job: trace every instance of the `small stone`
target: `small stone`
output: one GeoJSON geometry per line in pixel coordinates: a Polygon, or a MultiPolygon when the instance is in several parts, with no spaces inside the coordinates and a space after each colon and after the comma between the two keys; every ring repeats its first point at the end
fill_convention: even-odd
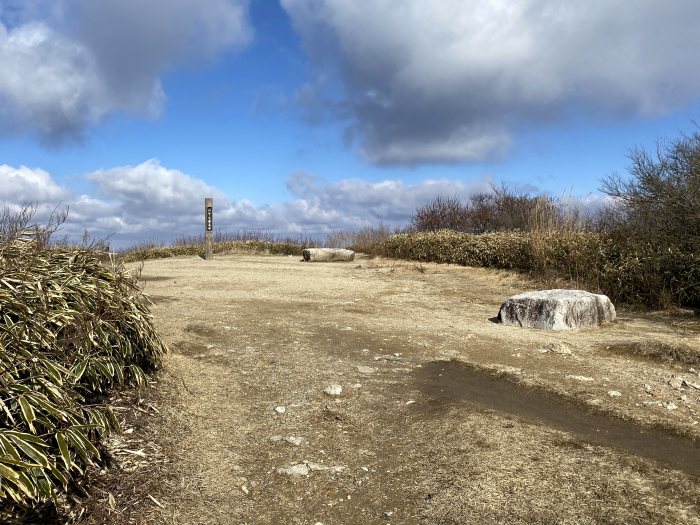
{"type": "Polygon", "coordinates": [[[249,490],[244,484],[241,488],[242,492],[247,495],[249,494],[249,490]]]}
{"type": "Polygon", "coordinates": [[[551,352],[561,355],[571,355],[572,351],[570,347],[562,342],[557,343],[551,343],[548,347],[551,352]]]}
{"type": "Polygon", "coordinates": [[[414,404],[417,402],[414,400],[409,400],[404,404],[409,405],[414,404]]]}
{"type": "Polygon", "coordinates": [[[618,397],[622,396],[621,392],[613,390],[610,390],[606,393],[611,397],[618,397]]]}
{"type": "Polygon", "coordinates": [[[676,404],[672,402],[667,402],[663,404],[664,408],[668,409],[669,410],[675,410],[678,408],[676,404]]]}
{"type": "Polygon", "coordinates": [[[377,371],[377,369],[372,367],[365,366],[359,365],[361,366],[356,366],[356,368],[359,373],[366,374],[372,374],[377,371]]]}
{"type": "Polygon", "coordinates": [[[342,386],[337,384],[330,384],[325,387],[324,392],[326,395],[331,396],[340,396],[342,393],[342,386]]]}
{"type": "Polygon", "coordinates": [[[590,382],[594,381],[594,378],[580,375],[567,375],[564,377],[571,379],[581,382],[590,382]]]}
{"type": "Polygon", "coordinates": [[[362,384],[358,383],[356,383],[352,385],[351,384],[350,388],[356,390],[362,388],[362,384]]]}
{"type": "Polygon", "coordinates": [[[283,406],[278,406],[274,409],[276,413],[283,414],[286,412],[286,408],[283,406]]]}
{"type": "Polygon", "coordinates": [[[668,384],[673,388],[677,390],[680,390],[684,385],[684,380],[681,378],[677,377],[673,377],[672,379],[668,381],[668,384]]]}
{"type": "Polygon", "coordinates": [[[285,441],[295,446],[300,446],[306,440],[302,437],[288,436],[284,438],[285,441]]]}
{"type": "Polygon", "coordinates": [[[308,476],[310,471],[309,467],[303,463],[299,463],[286,468],[281,468],[277,469],[277,474],[281,475],[296,476],[308,476]]]}

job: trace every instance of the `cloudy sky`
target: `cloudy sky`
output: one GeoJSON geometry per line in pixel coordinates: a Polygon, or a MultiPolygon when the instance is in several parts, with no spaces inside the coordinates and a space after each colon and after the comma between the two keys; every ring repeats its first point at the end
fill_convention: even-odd
{"type": "Polygon", "coordinates": [[[94,236],[112,235],[112,245],[123,246],[142,240],[164,240],[201,231],[203,197],[214,196],[217,230],[261,229],[269,232],[313,234],[372,225],[407,223],[415,209],[438,194],[464,196],[503,183],[521,191],[573,194],[596,202],[601,177],[625,170],[630,147],[653,147],[657,141],[691,129],[700,115],[700,68],[698,63],[700,4],[697,0],[637,0],[591,0],[584,2],[553,0],[278,0],[0,0],[0,205],[37,204],[39,219],[60,204],[71,209],[64,233],[77,236],[85,227],[94,236]]]}

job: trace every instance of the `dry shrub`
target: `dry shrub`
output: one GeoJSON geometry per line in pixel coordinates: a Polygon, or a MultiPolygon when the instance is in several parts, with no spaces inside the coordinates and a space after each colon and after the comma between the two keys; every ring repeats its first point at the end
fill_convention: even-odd
{"type": "Polygon", "coordinates": [[[673,304],[700,304],[700,265],[696,254],[668,250],[662,251],[650,245],[642,245],[602,233],[568,230],[474,234],[442,230],[435,232],[411,232],[392,236],[379,245],[376,251],[385,256],[406,259],[516,270],[541,277],[547,272],[566,278],[577,286],[605,293],[615,301],[656,306],[665,306],[673,304]]]}
{"type": "Polygon", "coordinates": [[[101,459],[96,442],[102,434],[119,425],[110,410],[99,401],[105,392],[113,386],[128,383],[143,384],[144,372],[158,365],[165,348],[153,325],[135,280],[121,265],[109,270],[100,263],[96,251],[48,247],[47,229],[33,228],[39,235],[30,239],[22,235],[24,228],[12,230],[12,221],[25,222],[28,216],[7,214],[0,230],[6,233],[0,248],[0,522],[9,523],[20,509],[47,503],[57,504],[73,481],[86,475],[87,467],[101,459]]]}

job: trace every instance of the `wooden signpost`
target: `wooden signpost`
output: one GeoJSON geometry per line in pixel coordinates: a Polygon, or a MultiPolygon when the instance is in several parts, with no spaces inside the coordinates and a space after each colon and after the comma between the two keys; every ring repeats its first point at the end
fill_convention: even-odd
{"type": "Polygon", "coordinates": [[[213,256],[212,251],[212,242],[213,220],[213,198],[205,198],[205,260],[212,260],[213,256]]]}

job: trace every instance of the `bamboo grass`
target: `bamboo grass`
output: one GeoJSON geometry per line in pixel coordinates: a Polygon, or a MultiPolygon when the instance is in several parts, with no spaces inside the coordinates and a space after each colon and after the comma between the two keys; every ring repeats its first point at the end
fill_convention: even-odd
{"type": "Polygon", "coordinates": [[[86,468],[101,459],[96,442],[101,435],[118,427],[118,422],[108,407],[98,401],[100,395],[115,386],[129,383],[140,385],[146,380],[145,372],[158,366],[165,347],[155,330],[135,279],[123,266],[119,265],[110,270],[101,264],[94,250],[54,249],[39,246],[36,242],[15,239],[0,244],[0,506],[5,512],[13,506],[28,506],[45,501],[56,501],[75,477],[85,475],[86,468]]]}

